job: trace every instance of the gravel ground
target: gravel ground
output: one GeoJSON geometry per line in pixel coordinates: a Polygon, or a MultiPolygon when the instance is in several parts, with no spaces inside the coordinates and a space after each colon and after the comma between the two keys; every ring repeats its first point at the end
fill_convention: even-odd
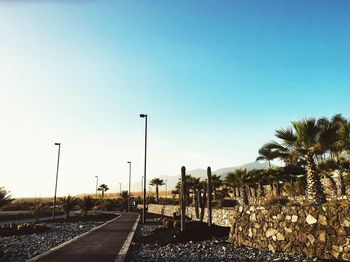
{"type": "MultiPolygon", "coordinates": [[[[213,239],[204,241],[183,243],[184,244],[170,244],[161,246],[156,244],[143,244],[132,242],[128,256],[127,261],[167,261],[171,262],[180,261],[216,261],[214,262],[223,261],[317,261],[310,259],[303,255],[291,255],[263,250],[259,250],[246,247],[236,247],[222,239],[213,239]]],[[[144,236],[149,234],[157,228],[162,227],[157,225],[139,225],[135,234],[135,236],[144,236]]]]}
{"type": "Polygon", "coordinates": [[[25,261],[30,258],[47,251],[52,248],[65,242],[79,235],[89,231],[95,227],[106,222],[104,221],[96,221],[92,222],[66,223],[47,223],[45,224],[52,229],[45,232],[29,235],[25,235],[5,237],[0,237],[0,252],[3,254],[0,254],[0,261],[25,261]]]}

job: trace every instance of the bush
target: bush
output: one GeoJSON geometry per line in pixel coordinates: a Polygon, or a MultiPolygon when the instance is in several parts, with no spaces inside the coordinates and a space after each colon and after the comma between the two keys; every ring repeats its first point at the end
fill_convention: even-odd
{"type": "Polygon", "coordinates": [[[167,221],[166,219],[165,226],[167,229],[172,229],[174,225],[174,220],[170,219],[168,219],[167,221]]]}
{"type": "Polygon", "coordinates": [[[10,205],[14,199],[11,198],[11,196],[8,191],[4,190],[6,189],[2,187],[0,187],[0,209],[5,206],[10,205]]]}
{"type": "Polygon", "coordinates": [[[181,222],[179,220],[175,220],[177,221],[174,221],[173,226],[174,229],[180,229],[181,227],[181,222]]]}

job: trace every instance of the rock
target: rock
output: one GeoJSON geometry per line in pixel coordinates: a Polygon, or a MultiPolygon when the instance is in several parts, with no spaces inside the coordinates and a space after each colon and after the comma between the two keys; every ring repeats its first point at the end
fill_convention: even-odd
{"type": "Polygon", "coordinates": [[[256,214],[255,213],[251,213],[250,217],[250,221],[256,221],[256,214]]]}
{"type": "Polygon", "coordinates": [[[268,245],[268,250],[273,251],[275,250],[274,246],[271,244],[268,245]]]}
{"type": "Polygon", "coordinates": [[[291,220],[291,216],[289,215],[287,215],[286,218],[286,220],[291,220]]]}
{"type": "Polygon", "coordinates": [[[251,239],[253,235],[252,230],[250,227],[248,230],[248,235],[251,239]]]}
{"type": "Polygon", "coordinates": [[[284,227],[284,230],[288,233],[292,233],[292,229],[287,227],[284,227]]]}
{"type": "Polygon", "coordinates": [[[292,224],[293,223],[297,222],[298,218],[298,216],[297,215],[293,215],[291,219],[292,224]]]}
{"type": "Polygon", "coordinates": [[[346,236],[347,234],[344,227],[339,227],[341,228],[336,229],[337,235],[342,236],[346,236]]]}
{"type": "Polygon", "coordinates": [[[344,260],[350,261],[350,253],[343,253],[342,258],[344,260]]]}
{"type": "Polygon", "coordinates": [[[336,259],[338,259],[339,255],[339,250],[336,248],[332,248],[336,246],[332,246],[331,255],[336,259]]]}
{"type": "Polygon", "coordinates": [[[238,208],[239,212],[241,212],[243,211],[243,206],[239,206],[239,210],[238,208]]]}
{"type": "Polygon", "coordinates": [[[324,242],[326,242],[326,232],[324,231],[320,231],[319,234],[319,239],[318,237],[319,241],[324,242]]]}
{"type": "Polygon", "coordinates": [[[327,220],[327,218],[323,215],[319,215],[318,220],[321,225],[326,225],[324,226],[328,225],[327,220]]]}
{"type": "Polygon", "coordinates": [[[284,235],[280,233],[278,233],[277,232],[276,237],[278,241],[282,241],[285,240],[284,235]]]}
{"type": "Polygon", "coordinates": [[[306,222],[310,225],[317,223],[317,221],[313,216],[309,214],[306,218],[306,222]]]}
{"type": "Polygon", "coordinates": [[[277,230],[273,228],[269,228],[266,232],[266,234],[265,234],[267,238],[272,236],[278,233],[278,231],[277,230]]]}
{"type": "Polygon", "coordinates": [[[312,234],[308,234],[307,237],[311,245],[313,245],[315,242],[315,238],[312,234]]]}
{"type": "Polygon", "coordinates": [[[346,227],[350,227],[350,221],[345,219],[342,224],[342,226],[346,227]]]}

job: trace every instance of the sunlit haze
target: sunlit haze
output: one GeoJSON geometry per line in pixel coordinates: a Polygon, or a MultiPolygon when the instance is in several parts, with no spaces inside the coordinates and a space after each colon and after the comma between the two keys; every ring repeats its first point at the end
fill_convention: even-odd
{"type": "Polygon", "coordinates": [[[113,192],[119,191],[119,182],[126,191],[128,178],[128,161],[132,161],[132,190],[138,190],[143,172],[144,146],[144,119],[139,117],[140,112],[148,114],[148,178],[164,175],[178,175],[183,164],[188,169],[212,167],[214,169],[239,165],[256,160],[258,148],[274,137],[274,130],[288,125],[290,121],[310,116],[331,116],[338,112],[349,118],[350,56],[350,1],[344,1],[162,1],[72,1],[0,1],[0,168],[1,184],[16,197],[53,196],[58,148],[53,143],[62,142],[58,187],[58,195],[93,193],[95,189],[95,176],[99,176],[99,182],[107,184],[113,192]]]}

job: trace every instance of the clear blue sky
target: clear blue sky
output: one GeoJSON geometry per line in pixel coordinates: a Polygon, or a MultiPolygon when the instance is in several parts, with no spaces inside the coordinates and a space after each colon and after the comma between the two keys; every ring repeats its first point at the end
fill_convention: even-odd
{"type": "Polygon", "coordinates": [[[342,113],[348,118],[349,106],[348,92],[350,85],[350,1],[234,1],[90,1],[0,1],[0,169],[1,183],[16,196],[51,195],[54,187],[55,166],[57,150],[53,144],[57,141],[62,142],[62,158],[58,191],[60,195],[94,191],[95,174],[115,191],[120,181],[126,189],[127,175],[127,161],[133,161],[133,179],[139,182],[143,171],[143,120],[138,117],[139,113],[149,113],[149,176],[177,175],[182,164],[190,168],[204,168],[210,164],[214,169],[254,161],[260,146],[273,138],[274,130],[288,125],[289,121],[311,116],[331,116],[336,113],[342,113]]]}

